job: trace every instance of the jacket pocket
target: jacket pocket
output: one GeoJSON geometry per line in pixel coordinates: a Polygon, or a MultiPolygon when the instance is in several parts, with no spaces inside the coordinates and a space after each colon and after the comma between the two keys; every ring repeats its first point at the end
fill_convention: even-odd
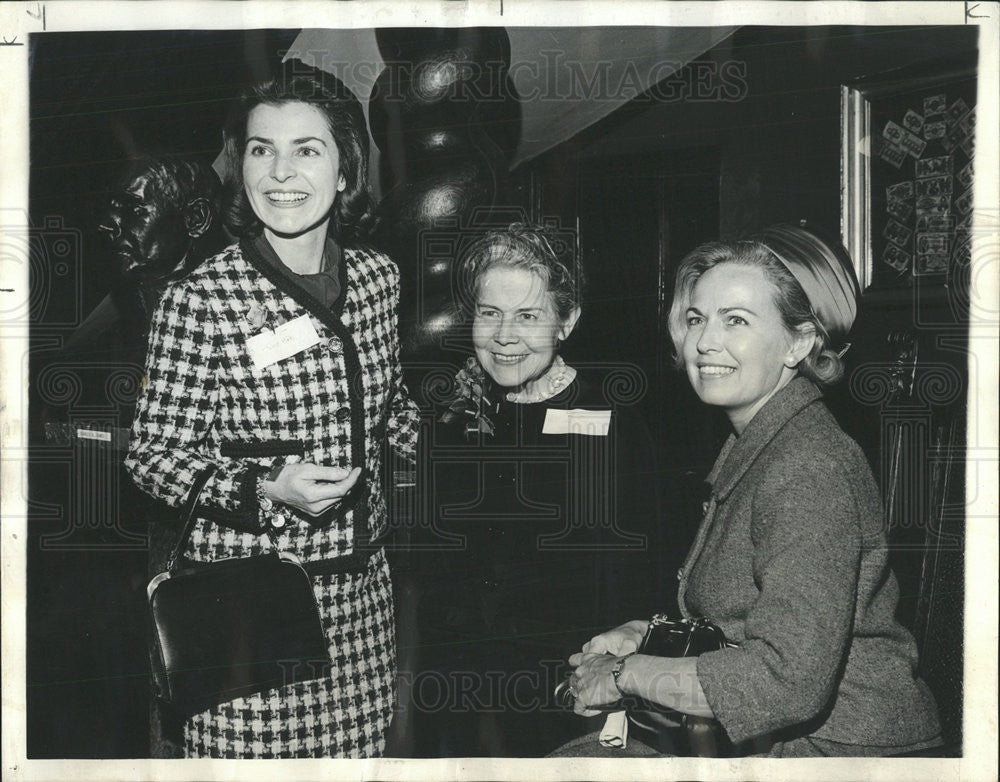
{"type": "Polygon", "coordinates": [[[223,457],[230,458],[264,458],[284,456],[304,456],[306,445],[305,441],[288,439],[268,440],[248,439],[246,440],[223,440],[220,445],[220,452],[223,457]]]}

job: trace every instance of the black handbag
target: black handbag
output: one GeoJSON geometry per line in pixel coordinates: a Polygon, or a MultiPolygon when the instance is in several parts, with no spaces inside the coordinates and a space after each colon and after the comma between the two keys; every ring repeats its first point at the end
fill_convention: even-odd
{"type": "Polygon", "coordinates": [[[195,714],[232,699],[324,675],[331,663],[326,639],[309,574],[293,554],[275,553],[203,563],[184,561],[183,554],[194,525],[197,500],[215,468],[209,467],[198,474],[181,510],[183,529],[164,571],[149,581],[147,592],[153,635],[152,673],[157,696],[183,715],[195,714]]]}
{"type": "MultiPolygon", "coordinates": [[[[601,708],[602,712],[626,710],[630,736],[663,753],[676,756],[729,757],[734,753],[733,746],[720,723],[716,720],[683,714],[672,709],[637,698],[630,697],[601,708]]],[[[737,645],[728,642],[720,628],[705,618],[673,620],[663,614],[657,614],[650,620],[645,634],[635,653],[663,657],[689,657],[737,645]]],[[[556,703],[571,708],[573,700],[568,678],[555,689],[556,703]]]]}
{"type": "MultiPolygon", "coordinates": [[[[628,704],[629,735],[662,752],[678,755],[704,757],[730,757],[734,751],[733,746],[718,720],[679,713],[662,706],[639,699],[637,703],[628,704]]],[[[733,646],[718,626],[704,618],[672,620],[664,614],[656,614],[650,621],[636,653],[664,657],[691,657],[733,646]]]]}

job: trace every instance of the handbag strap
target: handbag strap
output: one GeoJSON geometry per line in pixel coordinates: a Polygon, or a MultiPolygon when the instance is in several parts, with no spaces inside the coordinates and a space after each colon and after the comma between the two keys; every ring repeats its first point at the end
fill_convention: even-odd
{"type": "Polygon", "coordinates": [[[183,526],[178,540],[167,562],[166,570],[173,573],[178,567],[179,562],[193,530],[196,520],[195,511],[198,500],[208,481],[216,469],[216,465],[210,464],[198,472],[180,510],[180,516],[183,526]]]}

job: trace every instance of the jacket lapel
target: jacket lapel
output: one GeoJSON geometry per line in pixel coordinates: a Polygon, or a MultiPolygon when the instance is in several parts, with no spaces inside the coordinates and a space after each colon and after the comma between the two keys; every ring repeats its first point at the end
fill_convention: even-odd
{"type": "Polygon", "coordinates": [[[763,406],[749,423],[739,437],[731,436],[716,462],[707,480],[712,486],[712,496],[719,501],[724,500],[752,466],[761,453],[793,417],[822,396],[820,390],[808,379],[797,377],[763,406]]]}
{"type": "MultiPolygon", "coordinates": [[[[348,296],[365,296],[365,291],[354,291],[347,269],[357,261],[356,251],[345,247],[339,271],[342,292],[333,308],[327,308],[303,288],[277,271],[259,252],[252,240],[244,239],[239,243],[245,259],[281,292],[289,296],[331,330],[340,339],[347,379],[345,392],[351,413],[350,434],[350,464],[366,466],[366,434],[361,362],[358,345],[349,320],[344,304],[348,296]]],[[[362,500],[355,508],[354,522],[355,530],[355,551],[366,547],[369,536],[367,499],[368,491],[367,481],[369,477],[365,470],[352,492],[362,500]]]]}
{"type": "Polygon", "coordinates": [[[707,479],[712,488],[698,532],[678,576],[678,602],[684,617],[691,618],[685,601],[688,581],[700,557],[713,524],[718,504],[725,500],[767,446],[788,422],[797,414],[822,396],[818,388],[806,378],[795,378],[761,408],[738,438],[732,434],[723,447],[707,479]]]}
{"type": "Polygon", "coordinates": [[[252,240],[244,239],[239,244],[244,257],[255,269],[269,280],[280,292],[288,296],[332,330],[337,331],[335,324],[342,325],[341,317],[346,299],[351,289],[348,283],[347,266],[354,262],[354,251],[344,247],[338,274],[340,280],[341,294],[331,309],[326,307],[295,281],[279,273],[262,255],[252,240]]]}

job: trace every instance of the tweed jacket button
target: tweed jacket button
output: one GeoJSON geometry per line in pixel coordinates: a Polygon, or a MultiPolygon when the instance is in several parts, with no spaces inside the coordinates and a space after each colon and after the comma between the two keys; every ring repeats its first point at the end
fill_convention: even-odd
{"type": "Polygon", "coordinates": [[[338,422],[344,423],[350,420],[351,415],[351,411],[349,407],[345,407],[337,410],[335,416],[338,422]]]}
{"type": "Polygon", "coordinates": [[[329,339],[328,344],[329,349],[334,352],[339,352],[343,349],[343,344],[341,339],[335,336],[329,339]]]}

